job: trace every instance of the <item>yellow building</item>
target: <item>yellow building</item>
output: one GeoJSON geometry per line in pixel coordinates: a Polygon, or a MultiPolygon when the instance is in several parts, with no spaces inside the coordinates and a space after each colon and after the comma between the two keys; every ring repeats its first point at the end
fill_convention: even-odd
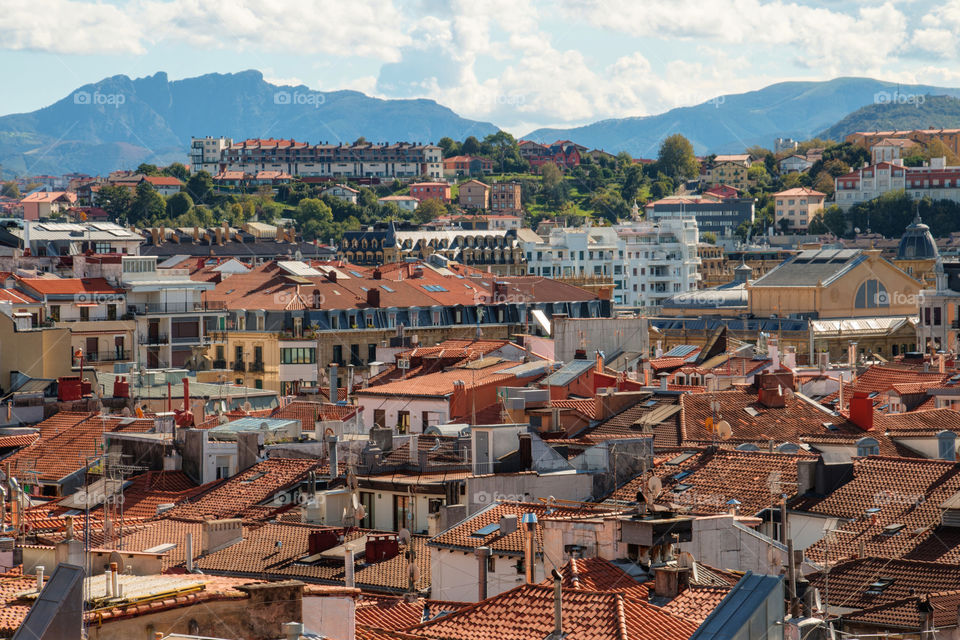
{"type": "Polygon", "coordinates": [[[34,328],[28,316],[15,318],[0,312],[0,373],[0,390],[5,391],[10,389],[11,381],[11,372],[15,371],[31,377],[40,378],[52,378],[74,375],[71,370],[71,334],[68,328],[34,328]]]}
{"type": "Polygon", "coordinates": [[[826,196],[824,193],[804,187],[798,187],[774,194],[775,202],[775,222],[779,227],[784,219],[791,230],[806,230],[817,212],[823,209],[826,196]]]}
{"type": "Polygon", "coordinates": [[[809,250],[801,252],[760,278],[748,284],[749,313],[755,317],[804,315],[819,318],[845,318],[891,316],[913,316],[917,314],[920,283],[880,256],[880,250],[809,250]]]}
{"type": "Polygon", "coordinates": [[[731,155],[716,155],[711,163],[705,164],[700,177],[704,187],[722,184],[730,186],[740,190],[745,190],[753,185],[748,176],[748,171],[751,165],[751,160],[749,154],[735,154],[731,155]]]}

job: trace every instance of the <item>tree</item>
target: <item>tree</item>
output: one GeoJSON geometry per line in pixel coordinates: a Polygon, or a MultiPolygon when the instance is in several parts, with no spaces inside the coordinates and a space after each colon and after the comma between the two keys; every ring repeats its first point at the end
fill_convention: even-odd
{"type": "Polygon", "coordinates": [[[441,201],[433,198],[429,198],[421,202],[415,212],[415,218],[420,223],[424,223],[442,216],[446,214],[447,210],[441,201]]]}
{"type": "Polygon", "coordinates": [[[362,145],[366,145],[367,143],[367,139],[363,136],[361,136],[355,140],[353,144],[355,146],[362,145]]]}
{"type": "Polygon", "coordinates": [[[319,223],[328,223],[333,222],[333,214],[331,209],[323,200],[316,198],[303,198],[298,205],[298,222],[304,222],[307,220],[315,220],[319,223]]]}
{"type": "Polygon", "coordinates": [[[827,195],[828,198],[833,196],[835,189],[835,185],[834,178],[826,171],[822,171],[817,176],[813,184],[814,189],[827,195]]]}
{"type": "Polygon", "coordinates": [[[675,134],[666,138],[661,145],[658,155],[658,169],[674,180],[696,177],[698,171],[698,166],[691,143],[682,134],[675,134]]]}
{"type": "Polygon", "coordinates": [[[842,210],[836,205],[832,205],[823,212],[823,221],[826,227],[837,237],[841,237],[847,234],[847,220],[842,210]]]}
{"type": "Polygon", "coordinates": [[[166,206],[167,217],[176,218],[185,214],[193,207],[193,202],[189,195],[185,192],[179,192],[172,195],[167,199],[166,206]]]}
{"type": "Polygon", "coordinates": [[[829,232],[829,229],[824,222],[822,213],[817,212],[811,220],[808,226],[808,233],[816,235],[821,235],[829,232]]]}
{"type": "Polygon", "coordinates": [[[791,228],[789,220],[785,218],[781,218],[777,224],[780,230],[783,235],[787,235],[791,230],[791,228]]]}
{"type": "Polygon", "coordinates": [[[185,189],[195,203],[206,204],[213,193],[213,180],[209,173],[201,170],[189,178],[185,189]]]}
{"type": "Polygon", "coordinates": [[[567,185],[560,171],[556,165],[552,163],[545,163],[541,169],[541,191],[549,204],[555,207],[560,207],[563,203],[567,201],[569,193],[567,185]]]}
{"type": "Polygon", "coordinates": [[[156,190],[151,183],[144,180],[137,185],[136,190],[136,194],[130,206],[127,218],[127,222],[139,223],[158,219],[163,217],[166,211],[166,203],[163,197],[156,190]]]}
{"type": "Polygon", "coordinates": [[[632,163],[625,169],[623,182],[621,188],[621,196],[630,206],[636,198],[643,184],[643,170],[641,165],[632,163]]]}
{"type": "Polygon", "coordinates": [[[110,218],[115,221],[120,222],[126,221],[129,210],[133,200],[133,195],[129,189],[122,186],[102,185],[94,198],[96,206],[105,210],[110,218]]]}
{"type": "Polygon", "coordinates": [[[438,146],[440,146],[442,150],[442,154],[445,159],[453,156],[460,155],[461,148],[458,142],[449,137],[443,137],[438,142],[438,146]]]}
{"type": "Polygon", "coordinates": [[[0,187],[0,196],[3,196],[13,198],[20,198],[20,192],[16,182],[14,181],[8,181],[3,183],[0,187]]]}
{"type": "Polygon", "coordinates": [[[747,148],[746,153],[750,156],[753,161],[757,161],[764,160],[768,155],[773,156],[772,152],[760,145],[754,145],[747,148]]]}
{"type": "Polygon", "coordinates": [[[174,162],[163,169],[163,174],[177,178],[185,183],[189,179],[190,173],[189,169],[183,164],[178,162],[174,162]]]}
{"type": "Polygon", "coordinates": [[[481,149],[480,141],[474,136],[468,136],[461,145],[461,152],[465,155],[477,155],[481,149]]]}
{"type": "Polygon", "coordinates": [[[525,169],[526,163],[520,155],[518,143],[514,137],[507,132],[500,130],[485,137],[482,146],[489,149],[490,153],[498,161],[500,174],[506,171],[520,171],[525,169]]]}
{"type": "Polygon", "coordinates": [[[717,239],[715,232],[706,231],[702,233],[701,232],[700,237],[703,242],[713,245],[716,245],[717,239]]]}
{"type": "Polygon", "coordinates": [[[157,166],[153,164],[142,163],[136,168],[136,173],[151,176],[159,175],[160,172],[157,166]]]}

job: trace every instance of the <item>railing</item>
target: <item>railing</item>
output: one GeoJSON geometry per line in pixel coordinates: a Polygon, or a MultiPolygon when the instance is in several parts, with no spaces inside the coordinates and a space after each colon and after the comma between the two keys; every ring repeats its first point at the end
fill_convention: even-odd
{"type": "Polygon", "coordinates": [[[89,362],[110,362],[127,361],[132,359],[130,350],[122,350],[118,351],[114,350],[95,353],[84,353],[84,358],[89,362]]]}
{"type": "Polygon", "coordinates": [[[252,373],[262,373],[264,370],[264,363],[261,361],[256,361],[249,364],[249,371],[252,373]]]}
{"type": "Polygon", "coordinates": [[[138,339],[139,344],[144,345],[153,345],[168,344],[168,336],[165,334],[157,334],[153,335],[147,334],[141,334],[138,339]]]}
{"type": "Polygon", "coordinates": [[[187,302],[147,303],[128,303],[127,308],[129,314],[142,315],[156,313],[189,313],[209,311],[221,311],[226,309],[224,302],[212,302],[192,301],[187,302]]]}
{"type": "Polygon", "coordinates": [[[212,361],[212,367],[215,369],[227,369],[227,364],[226,360],[222,359],[216,359],[212,361]]]}
{"type": "Polygon", "coordinates": [[[236,372],[242,372],[246,371],[246,364],[242,361],[234,361],[232,369],[236,372]]]}

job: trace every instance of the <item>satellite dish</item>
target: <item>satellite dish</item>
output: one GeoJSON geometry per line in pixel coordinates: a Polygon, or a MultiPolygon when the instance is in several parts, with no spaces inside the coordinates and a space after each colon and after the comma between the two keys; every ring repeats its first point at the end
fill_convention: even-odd
{"type": "Polygon", "coordinates": [[[787,387],[784,391],[784,397],[788,400],[793,400],[795,396],[795,392],[791,389],[787,387]]]}
{"type": "Polygon", "coordinates": [[[129,417],[131,416],[131,412],[130,408],[125,406],[121,411],[121,415],[125,417],[129,417]]]}
{"type": "Polygon", "coordinates": [[[351,497],[354,510],[358,509],[360,505],[359,498],[357,494],[353,493],[351,497]]]}
{"type": "Polygon", "coordinates": [[[662,481],[658,476],[654,475],[647,481],[647,489],[644,496],[647,503],[649,504],[655,501],[662,491],[662,481]]]}
{"type": "Polygon", "coordinates": [[[678,554],[677,561],[677,566],[683,568],[693,568],[695,564],[694,556],[688,551],[684,551],[678,554]]]}
{"type": "Polygon", "coordinates": [[[303,257],[303,256],[302,252],[298,249],[294,254],[295,260],[298,261],[302,261],[303,257]]]}
{"type": "Polygon", "coordinates": [[[366,511],[364,506],[361,504],[355,508],[355,517],[358,522],[362,520],[366,517],[366,511]]]}
{"type": "Polygon", "coordinates": [[[252,405],[249,401],[245,401],[242,406],[243,410],[246,412],[250,412],[252,408],[252,405]]]}
{"type": "Polygon", "coordinates": [[[718,435],[719,439],[724,441],[729,440],[732,436],[732,429],[729,423],[725,420],[722,420],[717,423],[715,428],[718,435]]]}
{"type": "Polygon", "coordinates": [[[410,543],[411,535],[409,529],[402,527],[399,532],[399,539],[404,545],[408,545],[410,543]]]}

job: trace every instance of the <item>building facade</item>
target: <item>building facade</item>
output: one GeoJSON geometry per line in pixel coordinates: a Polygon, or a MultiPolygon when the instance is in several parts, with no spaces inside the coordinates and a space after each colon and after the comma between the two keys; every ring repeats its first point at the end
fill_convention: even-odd
{"type": "Polygon", "coordinates": [[[800,187],[787,190],[774,194],[775,204],[775,223],[782,225],[785,220],[791,230],[806,230],[817,212],[823,209],[826,196],[824,193],[804,187],[800,187]]]}
{"type": "Polygon", "coordinates": [[[469,180],[460,184],[458,190],[458,202],[461,207],[477,209],[488,209],[490,201],[490,186],[478,180],[469,180]]]}
{"type": "Polygon", "coordinates": [[[516,214],[522,213],[522,191],[520,183],[510,182],[499,182],[491,184],[490,203],[491,212],[497,213],[516,214]]]}
{"type": "Polygon", "coordinates": [[[212,175],[219,173],[222,153],[231,146],[233,142],[231,138],[207,136],[203,138],[191,138],[190,155],[191,172],[196,173],[200,171],[205,171],[212,175]]]}
{"type": "Polygon", "coordinates": [[[717,236],[718,241],[733,242],[736,237],[736,230],[743,223],[753,224],[755,214],[755,202],[753,198],[719,198],[702,196],[700,197],[667,197],[645,205],[648,220],[661,221],[676,218],[695,218],[700,233],[711,232],[717,236]]]}

